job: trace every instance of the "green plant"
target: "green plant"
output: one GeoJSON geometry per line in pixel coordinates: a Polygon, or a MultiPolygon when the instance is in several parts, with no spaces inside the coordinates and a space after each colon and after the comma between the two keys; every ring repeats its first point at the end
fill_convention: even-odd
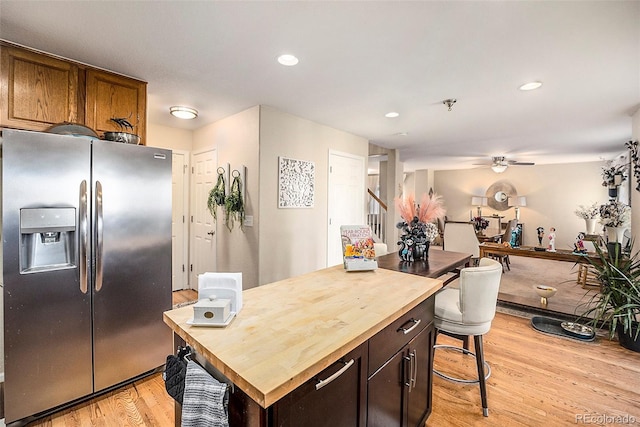
{"type": "Polygon", "coordinates": [[[235,221],[239,221],[241,229],[244,221],[244,199],[242,195],[242,184],[240,178],[240,173],[234,169],[233,174],[233,180],[231,185],[230,192],[227,196],[224,203],[225,213],[225,219],[227,228],[232,231],[235,221]]]}
{"type": "Polygon", "coordinates": [[[218,167],[218,175],[216,184],[211,190],[207,202],[207,206],[214,219],[217,220],[217,206],[225,206],[226,192],[226,183],[224,177],[224,169],[218,167]]]}
{"type": "Polygon", "coordinates": [[[579,305],[586,308],[579,319],[586,319],[589,325],[596,327],[603,327],[608,324],[609,339],[614,337],[617,327],[621,325],[623,333],[630,335],[635,330],[633,338],[637,339],[640,332],[640,267],[639,252],[633,253],[633,241],[630,246],[631,250],[628,254],[624,253],[620,244],[610,245],[610,251],[606,252],[598,245],[596,245],[596,258],[587,257],[601,286],[600,292],[590,296],[586,302],[579,305]]]}

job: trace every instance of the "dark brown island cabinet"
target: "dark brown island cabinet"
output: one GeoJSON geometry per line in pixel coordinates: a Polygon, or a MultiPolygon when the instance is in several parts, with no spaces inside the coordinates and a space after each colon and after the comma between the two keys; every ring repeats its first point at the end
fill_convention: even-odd
{"type": "Polygon", "coordinates": [[[434,331],[429,309],[433,310],[433,297],[381,331],[375,336],[316,377],[277,402],[273,408],[273,426],[299,427],[301,419],[307,427],[351,426],[388,427],[414,427],[423,425],[431,411],[431,377],[434,331]]]}
{"type": "MultiPolygon", "coordinates": [[[[229,426],[234,427],[254,426],[265,427],[335,427],[347,426],[362,427],[412,427],[423,426],[431,412],[433,349],[435,334],[433,323],[434,297],[432,296],[328,367],[266,409],[261,407],[239,388],[235,388],[229,399],[229,426]]],[[[180,425],[181,406],[176,403],[176,426],[180,425]]],[[[176,336],[176,345],[185,345],[184,341],[176,336]]]]}
{"type": "Polygon", "coordinates": [[[398,327],[392,325],[374,337],[369,342],[368,412],[367,426],[397,426],[408,427],[423,426],[431,410],[433,345],[435,340],[432,315],[434,298],[431,298],[412,311],[406,323],[398,327]],[[413,333],[403,334],[411,328],[415,328],[413,333]]]}

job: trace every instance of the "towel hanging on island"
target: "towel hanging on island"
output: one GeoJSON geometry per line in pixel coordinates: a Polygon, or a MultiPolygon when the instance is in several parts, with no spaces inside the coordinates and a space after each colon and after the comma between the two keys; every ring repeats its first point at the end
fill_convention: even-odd
{"type": "Polygon", "coordinates": [[[219,382],[195,362],[190,360],[187,365],[184,393],[182,407],[182,427],[228,427],[228,401],[227,384],[219,382]]]}

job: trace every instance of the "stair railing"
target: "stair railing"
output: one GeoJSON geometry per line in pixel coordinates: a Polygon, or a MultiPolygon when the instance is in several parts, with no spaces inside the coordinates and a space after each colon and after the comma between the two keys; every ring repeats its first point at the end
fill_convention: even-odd
{"type": "Polygon", "coordinates": [[[371,189],[367,189],[369,195],[368,204],[367,223],[371,229],[374,237],[374,241],[386,243],[386,228],[387,206],[371,189]]]}

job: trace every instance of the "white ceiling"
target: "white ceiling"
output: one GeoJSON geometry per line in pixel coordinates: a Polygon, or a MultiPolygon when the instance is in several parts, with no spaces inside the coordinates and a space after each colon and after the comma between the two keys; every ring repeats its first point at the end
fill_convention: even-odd
{"type": "Polygon", "coordinates": [[[364,137],[381,147],[398,148],[406,170],[464,168],[495,155],[540,164],[591,161],[610,158],[624,151],[624,143],[631,138],[631,116],[640,106],[640,1],[559,2],[553,1],[353,1],[245,2],[181,1],[0,1],[0,38],[148,81],[149,122],[193,130],[258,104],[262,104],[364,137]],[[167,114],[171,105],[186,105],[198,109],[201,115],[193,121],[180,121],[167,114]],[[281,53],[294,53],[301,61],[296,67],[283,67],[275,61],[281,53]],[[517,89],[522,83],[540,79],[545,85],[537,91],[523,92],[517,89]],[[451,112],[441,102],[449,97],[458,99],[451,112]],[[383,116],[391,110],[401,114],[393,120],[383,116]]]}

